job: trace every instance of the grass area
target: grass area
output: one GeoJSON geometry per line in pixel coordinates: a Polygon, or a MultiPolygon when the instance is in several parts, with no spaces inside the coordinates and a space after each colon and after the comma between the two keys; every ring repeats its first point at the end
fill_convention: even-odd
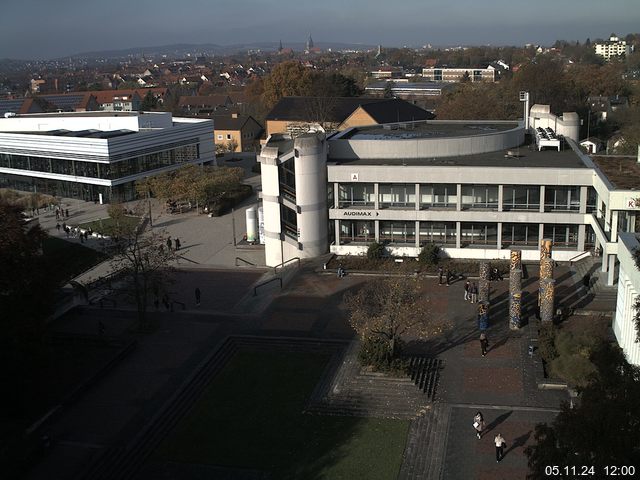
{"type": "Polygon", "coordinates": [[[47,237],[43,243],[43,253],[52,276],[56,284],[64,284],[73,278],[97,264],[107,259],[107,255],[103,253],[79,244],[72,243],[56,237],[47,237]]]}
{"type": "MultiPolygon", "coordinates": [[[[93,231],[106,236],[112,236],[114,229],[116,225],[114,219],[110,218],[101,219],[79,225],[79,228],[87,230],[91,229],[93,231]]],[[[123,227],[127,229],[136,227],[140,221],[140,217],[128,216],[124,216],[120,221],[123,223],[123,227]]]]}
{"type": "Polygon", "coordinates": [[[384,419],[307,415],[302,411],[328,360],[327,356],[315,354],[287,353],[241,352],[236,354],[222,372],[208,387],[188,416],[184,418],[154,454],[154,460],[215,465],[266,471],[277,479],[395,479],[399,471],[409,425],[408,421],[384,419]]]}

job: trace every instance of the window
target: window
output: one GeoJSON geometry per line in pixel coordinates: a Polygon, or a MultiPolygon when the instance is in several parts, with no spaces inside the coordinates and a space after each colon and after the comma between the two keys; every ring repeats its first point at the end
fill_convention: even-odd
{"type": "Polygon", "coordinates": [[[397,244],[408,244],[415,245],[415,222],[413,221],[408,222],[396,221],[380,221],[379,231],[380,241],[397,244]]]}
{"type": "Polygon", "coordinates": [[[357,243],[368,244],[375,241],[375,229],[374,222],[368,221],[356,221],[340,220],[340,244],[357,243]]]}
{"type": "Polygon", "coordinates": [[[456,237],[457,231],[456,226],[456,222],[420,222],[419,231],[419,238],[420,246],[432,243],[440,245],[456,245],[456,237]]]}
{"type": "Polygon", "coordinates": [[[568,225],[546,224],[545,223],[543,232],[544,234],[544,238],[550,238],[553,242],[553,246],[564,247],[577,247],[578,231],[578,225],[568,225]]]}
{"type": "Polygon", "coordinates": [[[539,224],[523,224],[503,223],[502,228],[502,246],[507,247],[511,245],[528,246],[532,246],[537,248],[539,235],[539,224]]]}
{"type": "Polygon", "coordinates": [[[290,159],[278,165],[278,171],[280,187],[282,194],[288,197],[295,202],[296,198],[295,168],[295,159],[290,159]]]}
{"type": "Polygon", "coordinates": [[[439,208],[455,208],[457,203],[457,184],[424,184],[420,186],[420,209],[439,208]]]}
{"type": "Polygon", "coordinates": [[[297,220],[297,216],[295,211],[283,205],[280,205],[281,209],[281,222],[282,232],[287,236],[297,241],[298,239],[297,220]]]}
{"type": "Polygon", "coordinates": [[[374,185],[370,183],[348,183],[346,184],[339,184],[339,208],[362,207],[362,206],[373,207],[375,204],[374,185]]]}
{"type": "Polygon", "coordinates": [[[580,203],[580,187],[576,186],[568,187],[557,187],[547,186],[545,189],[545,211],[579,211],[580,203]]]}
{"type": "Polygon", "coordinates": [[[498,206],[498,185],[462,185],[462,207],[468,209],[486,209],[497,210],[498,206]]]}
{"type": "Polygon", "coordinates": [[[433,80],[436,81],[442,81],[443,77],[442,76],[442,69],[434,69],[434,75],[433,80]]]}
{"type": "Polygon", "coordinates": [[[378,189],[379,193],[379,205],[381,208],[388,207],[406,207],[415,208],[415,184],[380,184],[378,189]]]}
{"type": "Polygon", "coordinates": [[[217,134],[217,138],[218,140],[222,140],[223,139],[223,135],[221,134],[217,134]]]}
{"type": "Polygon", "coordinates": [[[595,213],[597,210],[597,193],[593,187],[588,187],[587,194],[587,201],[586,212],[589,213],[595,213]]]}
{"type": "Polygon", "coordinates": [[[461,225],[461,245],[464,246],[472,245],[491,246],[497,246],[497,224],[493,223],[486,224],[482,223],[463,222],[461,225]]]}
{"type": "Polygon", "coordinates": [[[518,210],[525,210],[538,211],[540,207],[540,186],[521,186],[504,186],[503,191],[503,211],[518,210]]]}
{"type": "Polygon", "coordinates": [[[227,140],[231,140],[232,139],[232,135],[230,134],[226,134],[226,138],[227,140]]]}

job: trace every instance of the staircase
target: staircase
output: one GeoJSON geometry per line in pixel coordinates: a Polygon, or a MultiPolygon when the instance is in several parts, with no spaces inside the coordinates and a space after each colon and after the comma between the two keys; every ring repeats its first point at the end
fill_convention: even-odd
{"type": "Polygon", "coordinates": [[[594,298],[587,308],[588,310],[595,309],[593,310],[614,311],[617,299],[617,285],[608,287],[607,282],[608,273],[600,271],[603,259],[599,258],[587,257],[571,265],[571,269],[574,275],[576,286],[584,291],[583,280],[589,274],[590,284],[588,291],[594,298]]]}

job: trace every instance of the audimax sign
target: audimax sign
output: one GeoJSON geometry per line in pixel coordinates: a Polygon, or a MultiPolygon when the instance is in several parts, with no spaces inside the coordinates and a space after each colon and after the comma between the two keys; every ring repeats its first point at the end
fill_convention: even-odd
{"type": "Polygon", "coordinates": [[[342,213],[344,216],[365,217],[370,217],[379,216],[379,212],[367,211],[346,211],[342,213]]]}

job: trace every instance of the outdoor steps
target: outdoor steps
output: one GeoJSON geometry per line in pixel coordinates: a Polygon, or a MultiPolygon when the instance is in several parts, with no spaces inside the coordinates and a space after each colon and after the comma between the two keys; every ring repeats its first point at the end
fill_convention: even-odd
{"type": "Polygon", "coordinates": [[[580,284],[585,275],[590,274],[591,282],[590,292],[600,301],[611,301],[615,304],[617,297],[617,286],[606,286],[608,272],[601,272],[601,263],[604,259],[595,259],[591,257],[587,257],[571,265],[571,269],[575,272],[576,283],[580,284]]]}
{"type": "Polygon", "coordinates": [[[134,478],[144,461],[195,403],[210,382],[226,365],[229,360],[240,350],[261,351],[291,351],[329,353],[335,355],[345,349],[345,342],[337,340],[322,340],[299,338],[244,337],[227,337],[200,365],[147,424],[133,440],[129,442],[128,447],[110,447],[93,463],[76,477],[77,479],[106,480],[122,480],[134,478]]]}
{"type": "Polygon", "coordinates": [[[450,408],[447,404],[434,403],[432,409],[425,415],[415,419],[411,422],[407,443],[405,449],[403,462],[397,480],[440,480],[444,461],[447,434],[450,412],[450,408]]]}

